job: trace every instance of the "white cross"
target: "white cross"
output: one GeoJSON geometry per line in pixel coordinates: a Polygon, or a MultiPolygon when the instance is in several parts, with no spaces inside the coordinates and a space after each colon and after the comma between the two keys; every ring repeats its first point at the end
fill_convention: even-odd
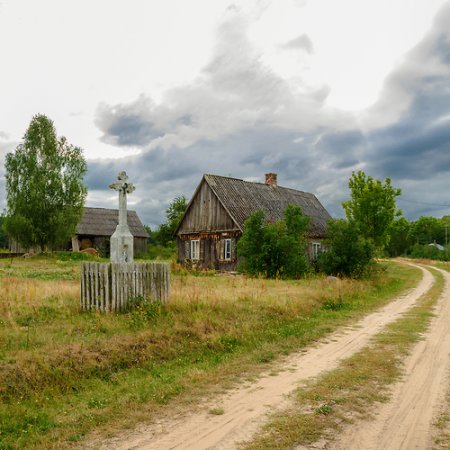
{"type": "Polygon", "coordinates": [[[127,199],[126,194],[132,193],[135,189],[134,185],[128,182],[128,177],[125,171],[121,171],[118,176],[118,181],[110,184],[109,188],[119,191],[119,225],[127,225],[127,199]]]}

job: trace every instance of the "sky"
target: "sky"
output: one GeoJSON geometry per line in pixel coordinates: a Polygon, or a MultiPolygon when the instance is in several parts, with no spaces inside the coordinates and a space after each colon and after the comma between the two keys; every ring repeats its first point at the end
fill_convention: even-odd
{"type": "Polygon", "coordinates": [[[117,193],[107,188],[123,169],[137,188],[128,198],[129,209],[135,209],[143,222],[153,228],[165,220],[165,210],[175,197],[183,195],[190,199],[204,172],[262,182],[266,172],[277,172],[279,185],[314,193],[334,218],[343,215],[341,203],[349,197],[348,180],[353,171],[361,170],[377,179],[391,178],[393,186],[403,189],[397,204],[410,221],[422,215],[442,216],[450,214],[450,0],[250,0],[246,1],[214,0],[127,0],[0,0],[0,210],[5,206],[4,157],[19,145],[33,116],[41,112],[53,120],[58,134],[66,137],[71,144],[81,147],[88,162],[87,186],[89,191],[86,206],[117,208],[117,193]]]}

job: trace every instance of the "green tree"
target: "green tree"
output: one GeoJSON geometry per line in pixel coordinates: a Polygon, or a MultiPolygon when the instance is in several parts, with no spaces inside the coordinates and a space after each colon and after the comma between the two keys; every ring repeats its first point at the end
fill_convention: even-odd
{"type": "Polygon", "coordinates": [[[445,221],[431,216],[421,216],[418,220],[414,221],[411,225],[410,234],[410,238],[413,244],[428,244],[436,242],[444,246],[445,242],[445,221]]]}
{"type": "Polygon", "coordinates": [[[87,190],[82,181],[87,169],[87,165],[80,148],[72,146],[64,137],[58,138],[53,122],[44,115],[35,115],[32,120],[24,136],[24,140],[16,149],[14,153],[7,153],[5,162],[6,176],[7,205],[5,221],[5,228],[9,236],[16,240],[25,247],[39,246],[43,252],[49,246],[63,244],[72,236],[81,217],[87,190]]]}
{"type": "Polygon", "coordinates": [[[175,232],[183,215],[185,212],[188,204],[187,200],[185,196],[178,196],[171,202],[169,206],[166,210],[166,222],[160,225],[158,229],[153,234],[155,241],[158,245],[164,246],[173,245],[174,243],[175,232]]]}
{"type": "Polygon", "coordinates": [[[238,254],[243,257],[240,267],[241,270],[253,276],[263,275],[268,278],[298,278],[306,272],[308,268],[306,252],[306,236],[309,226],[309,217],[303,215],[300,207],[289,205],[284,213],[284,220],[273,223],[266,223],[264,213],[260,211],[256,212],[249,217],[245,223],[244,233],[238,243],[238,254]]]}
{"type": "Polygon", "coordinates": [[[401,190],[393,187],[390,178],[386,178],[384,183],[367,175],[361,171],[356,172],[358,173],[353,172],[349,180],[349,184],[351,199],[343,203],[343,207],[347,217],[348,221],[358,229],[360,234],[365,238],[371,241],[376,249],[381,250],[387,244],[389,237],[389,230],[395,218],[401,213],[396,207],[396,197],[401,194],[401,190]]]}
{"type": "Polygon", "coordinates": [[[3,215],[0,215],[0,249],[6,249],[8,246],[8,238],[6,233],[4,229],[4,225],[5,219],[3,215]]]}
{"type": "Polygon", "coordinates": [[[386,250],[389,256],[394,257],[406,255],[411,245],[411,224],[404,217],[400,217],[392,223],[389,232],[389,240],[387,245],[386,250]]]}
{"type": "Polygon", "coordinates": [[[326,245],[328,250],[320,255],[317,263],[320,270],[329,275],[347,276],[357,278],[365,274],[373,257],[373,246],[371,242],[362,236],[356,224],[342,219],[329,221],[327,228],[327,236],[326,245]]]}

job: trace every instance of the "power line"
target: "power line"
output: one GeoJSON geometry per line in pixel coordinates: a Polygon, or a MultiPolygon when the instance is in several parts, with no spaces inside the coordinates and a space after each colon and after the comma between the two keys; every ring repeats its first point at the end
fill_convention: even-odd
{"type": "Polygon", "coordinates": [[[412,200],[407,199],[400,197],[397,199],[399,200],[410,203],[427,205],[432,206],[446,207],[450,207],[450,204],[441,204],[425,202],[412,200]]]}

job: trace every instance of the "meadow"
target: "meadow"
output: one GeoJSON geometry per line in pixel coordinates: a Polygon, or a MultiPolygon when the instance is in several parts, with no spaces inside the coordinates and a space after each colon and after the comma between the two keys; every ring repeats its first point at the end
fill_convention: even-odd
{"type": "Polygon", "coordinates": [[[175,267],[171,280],[171,299],[167,306],[137,299],[133,310],[120,314],[102,314],[95,312],[81,312],[79,308],[79,262],[62,252],[46,257],[0,260],[0,449],[33,448],[64,448],[78,445],[94,430],[104,434],[132,426],[140,420],[147,420],[178,405],[195,402],[202,395],[212,395],[246,377],[251,377],[267,368],[268,363],[274,364],[279,356],[301,349],[341,326],[382,305],[401,291],[414,285],[421,275],[418,270],[407,266],[380,262],[370,278],[363,280],[333,279],[312,275],[296,281],[253,279],[242,276],[190,273],[175,267]]]}

